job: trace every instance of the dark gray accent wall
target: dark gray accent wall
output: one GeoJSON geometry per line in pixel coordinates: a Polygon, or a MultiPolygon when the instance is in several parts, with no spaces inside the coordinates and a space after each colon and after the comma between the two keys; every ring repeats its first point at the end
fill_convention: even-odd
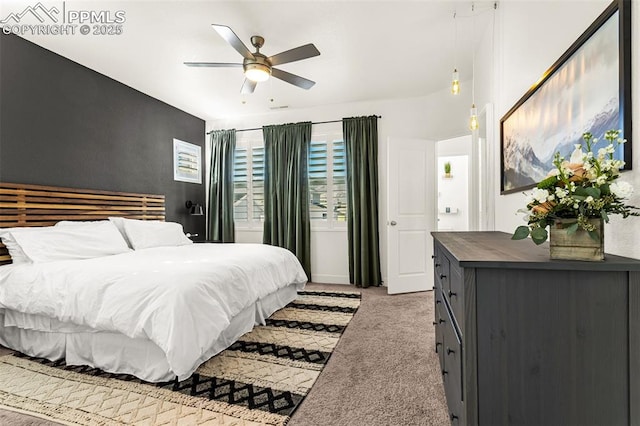
{"type": "Polygon", "coordinates": [[[167,207],[166,220],[182,222],[186,232],[195,232],[204,237],[205,217],[189,216],[184,205],[187,199],[204,204],[205,198],[204,175],[202,185],[173,181],[173,138],[201,146],[204,160],[205,121],[178,109],[70,60],[14,35],[0,34],[0,181],[9,182],[145,193],[165,194],[167,207]]]}

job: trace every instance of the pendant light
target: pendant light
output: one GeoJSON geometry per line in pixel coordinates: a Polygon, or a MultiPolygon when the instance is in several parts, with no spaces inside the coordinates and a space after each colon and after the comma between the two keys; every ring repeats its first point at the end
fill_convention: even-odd
{"type": "Polygon", "coordinates": [[[454,59],[454,69],[452,75],[451,94],[455,95],[459,94],[460,88],[459,75],[457,69],[457,25],[456,14],[455,10],[453,15],[454,21],[454,43],[453,47],[454,59]]]}
{"type": "Polygon", "coordinates": [[[475,18],[474,9],[475,11],[474,3],[472,3],[473,26],[472,33],[472,105],[470,110],[469,127],[470,130],[475,131],[479,129],[479,123],[477,113],[477,109],[475,105],[475,38],[475,18]]]}

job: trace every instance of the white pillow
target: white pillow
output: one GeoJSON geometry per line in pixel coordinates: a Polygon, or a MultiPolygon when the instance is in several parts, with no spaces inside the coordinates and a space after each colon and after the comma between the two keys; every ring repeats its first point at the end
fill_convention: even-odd
{"type": "Polygon", "coordinates": [[[101,221],[88,226],[66,226],[39,228],[31,228],[13,229],[9,232],[22,249],[25,255],[33,262],[44,262],[75,259],[85,259],[118,254],[129,251],[127,244],[115,226],[110,221],[101,221]]]}
{"type": "Polygon", "coordinates": [[[148,248],[164,246],[178,246],[191,244],[194,242],[185,235],[181,224],[173,222],[134,220],[123,218],[124,228],[128,239],[133,249],[138,250],[148,248]]]}
{"type": "Polygon", "coordinates": [[[58,227],[77,226],[90,226],[107,222],[106,220],[93,220],[91,221],[61,221],[57,222],[54,226],[58,227]]]}
{"type": "MultiPolygon", "coordinates": [[[[60,221],[55,224],[55,226],[64,226],[62,227],[71,226],[92,226],[92,225],[106,222],[108,220],[96,220],[94,221],[60,221]]],[[[109,221],[116,227],[121,234],[126,243],[129,248],[133,248],[129,242],[124,229],[123,218],[121,217],[108,217],[109,221]]]]}
{"type": "Polygon", "coordinates": [[[124,220],[126,220],[122,217],[111,217],[107,218],[113,223],[120,232],[125,240],[128,246],[133,249],[133,247],[129,240],[129,239],[126,232],[124,228],[124,220]]]}
{"type": "Polygon", "coordinates": [[[14,230],[27,229],[31,228],[6,228],[4,229],[0,229],[0,238],[7,248],[12,259],[13,264],[31,263],[31,259],[26,255],[11,233],[14,230]]]}

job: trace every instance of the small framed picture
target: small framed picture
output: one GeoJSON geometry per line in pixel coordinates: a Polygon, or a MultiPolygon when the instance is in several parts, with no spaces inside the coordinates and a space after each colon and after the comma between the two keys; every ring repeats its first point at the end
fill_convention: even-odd
{"type": "Polygon", "coordinates": [[[193,144],[176,139],[173,139],[174,173],[174,181],[180,181],[201,184],[202,182],[201,163],[201,147],[193,144]]]}

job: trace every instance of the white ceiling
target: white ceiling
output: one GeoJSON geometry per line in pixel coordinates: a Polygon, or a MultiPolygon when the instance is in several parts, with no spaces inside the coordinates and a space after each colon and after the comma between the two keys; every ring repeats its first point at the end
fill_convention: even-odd
{"type": "MultiPolygon", "coordinates": [[[[285,106],[295,108],[368,100],[424,96],[441,90],[449,84],[454,63],[459,68],[461,81],[471,79],[473,42],[492,24],[493,1],[476,1],[474,14],[471,1],[310,1],[147,1],[65,1],[66,10],[112,11],[123,10],[126,16],[122,35],[22,35],[27,39],[134,88],[206,120],[266,112],[269,108],[285,106]],[[253,95],[240,95],[240,88],[244,79],[241,68],[190,68],[183,65],[183,61],[224,62],[241,62],[242,57],[211,28],[212,23],[229,25],[253,52],[248,38],[256,33],[267,40],[261,51],[268,56],[311,42],[320,50],[321,56],[277,67],[315,81],[316,85],[307,91],[273,78],[259,84],[253,95]]],[[[17,13],[36,1],[1,0],[0,19],[12,12],[17,13]]],[[[41,1],[46,7],[62,6],[63,1],[41,1]]]]}

